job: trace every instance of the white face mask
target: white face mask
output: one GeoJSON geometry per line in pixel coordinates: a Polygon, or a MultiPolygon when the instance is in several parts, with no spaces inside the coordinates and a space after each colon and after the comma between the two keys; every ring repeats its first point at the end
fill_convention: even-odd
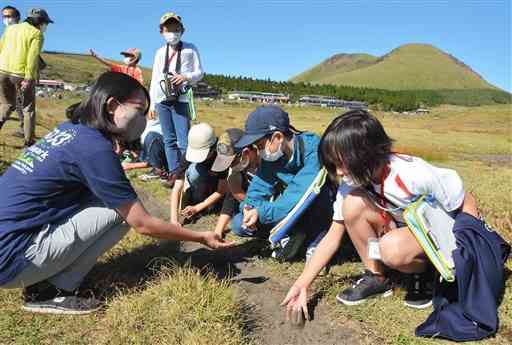
{"type": "Polygon", "coordinates": [[[6,26],[12,25],[16,24],[16,19],[11,17],[9,18],[4,18],[3,20],[3,24],[6,26]]]}
{"type": "Polygon", "coordinates": [[[182,33],[180,32],[164,32],[163,35],[165,41],[171,45],[175,45],[178,44],[181,38],[182,33]]]}
{"type": "Polygon", "coordinates": [[[270,145],[271,141],[269,141],[265,147],[265,149],[260,153],[261,155],[261,159],[262,159],[269,162],[274,162],[280,159],[284,154],[282,150],[282,144],[280,144],[276,152],[272,153],[268,151],[268,146],[270,145]]]}
{"type": "Polygon", "coordinates": [[[45,24],[41,24],[40,29],[41,32],[44,33],[46,32],[48,25],[47,23],[43,23],[45,24]]]}
{"type": "Polygon", "coordinates": [[[127,143],[134,141],[139,139],[143,132],[146,126],[146,118],[141,110],[121,104],[118,105],[124,108],[124,114],[119,118],[114,118],[115,125],[124,132],[124,138],[127,143]]]}
{"type": "Polygon", "coordinates": [[[132,60],[133,59],[129,57],[125,57],[123,60],[126,65],[127,65],[131,64],[132,60]]]}

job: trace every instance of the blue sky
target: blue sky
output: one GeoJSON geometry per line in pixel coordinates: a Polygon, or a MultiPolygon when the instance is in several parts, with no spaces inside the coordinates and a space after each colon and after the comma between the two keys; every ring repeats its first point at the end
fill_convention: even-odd
{"type": "Polygon", "coordinates": [[[154,51],[164,43],[158,31],[158,18],[165,12],[171,10],[181,15],[187,30],[183,39],[197,45],[206,72],[286,80],[336,53],[367,53],[380,56],[405,43],[429,43],[459,58],[493,84],[511,92],[511,5],[509,0],[460,1],[456,0],[351,1],[293,0],[213,1],[168,1],[72,0],[34,1],[17,0],[12,2],[25,15],[29,7],[44,7],[55,21],[46,32],[45,50],[84,52],[93,47],[100,55],[119,59],[119,51],[129,47],[140,47],[143,52],[142,65],[152,66],[154,51]]]}

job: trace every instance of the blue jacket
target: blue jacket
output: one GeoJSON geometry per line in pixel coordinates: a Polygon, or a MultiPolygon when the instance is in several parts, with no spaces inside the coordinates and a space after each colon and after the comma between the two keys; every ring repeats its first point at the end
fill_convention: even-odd
{"type": "Polygon", "coordinates": [[[453,231],[456,238],[457,248],[453,253],[456,275],[456,283],[441,283],[437,285],[434,294],[434,311],[423,324],[419,325],[416,330],[416,336],[437,337],[458,341],[467,341],[478,340],[496,333],[498,328],[498,317],[497,312],[498,302],[503,292],[504,282],[504,264],[510,252],[510,247],[497,233],[487,226],[485,222],[465,213],[461,213],[457,216],[453,231]]]}
{"type": "Polygon", "coordinates": [[[320,169],[320,165],[318,157],[318,148],[320,139],[315,133],[305,132],[300,134],[294,135],[294,150],[292,158],[288,161],[283,157],[275,162],[269,162],[262,160],[260,167],[252,181],[248,189],[246,199],[240,206],[241,212],[246,204],[258,209],[259,221],[262,224],[273,224],[278,222],[284,218],[297,203],[309,187],[317,175],[320,169]],[[283,192],[274,200],[270,202],[275,186],[280,183],[286,186],[283,192]]]}

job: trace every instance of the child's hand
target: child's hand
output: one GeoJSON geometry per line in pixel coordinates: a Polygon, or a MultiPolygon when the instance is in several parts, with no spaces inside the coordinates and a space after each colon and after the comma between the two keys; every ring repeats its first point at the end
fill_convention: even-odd
{"type": "Polygon", "coordinates": [[[242,226],[247,229],[255,229],[256,224],[258,219],[258,213],[257,209],[251,207],[246,205],[243,210],[243,221],[242,226]]]}
{"type": "Polygon", "coordinates": [[[287,321],[291,321],[295,325],[299,326],[302,321],[302,317],[300,314],[302,313],[308,321],[310,320],[309,313],[307,305],[308,298],[307,287],[298,287],[294,285],[290,289],[285,299],[281,302],[281,306],[286,306],[287,310],[287,321]]]}
{"type": "Polygon", "coordinates": [[[171,78],[171,82],[174,84],[179,86],[185,82],[186,82],[186,78],[182,75],[180,74],[176,74],[171,78]]]}
{"type": "Polygon", "coordinates": [[[199,212],[199,209],[197,205],[192,205],[194,206],[188,206],[184,209],[183,209],[181,213],[183,217],[188,218],[192,217],[193,216],[199,212]]]}

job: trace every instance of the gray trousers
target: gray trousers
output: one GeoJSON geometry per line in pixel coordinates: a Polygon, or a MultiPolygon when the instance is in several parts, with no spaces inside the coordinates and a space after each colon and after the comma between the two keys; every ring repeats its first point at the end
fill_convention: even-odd
{"type": "Polygon", "coordinates": [[[25,253],[26,258],[30,261],[29,265],[12,280],[0,287],[5,288],[22,288],[45,280],[60,289],[72,291],[78,288],[88,272],[93,268],[99,256],[106,252],[122,239],[128,231],[130,227],[115,211],[104,207],[91,205],[85,208],[63,222],[46,226],[34,237],[32,242],[28,247],[25,253]]]}
{"type": "Polygon", "coordinates": [[[29,88],[23,91],[20,90],[20,85],[23,78],[0,73],[0,129],[9,118],[13,110],[17,110],[19,116],[23,124],[23,128],[25,141],[28,143],[35,139],[36,114],[35,107],[35,83],[29,88]]]}

